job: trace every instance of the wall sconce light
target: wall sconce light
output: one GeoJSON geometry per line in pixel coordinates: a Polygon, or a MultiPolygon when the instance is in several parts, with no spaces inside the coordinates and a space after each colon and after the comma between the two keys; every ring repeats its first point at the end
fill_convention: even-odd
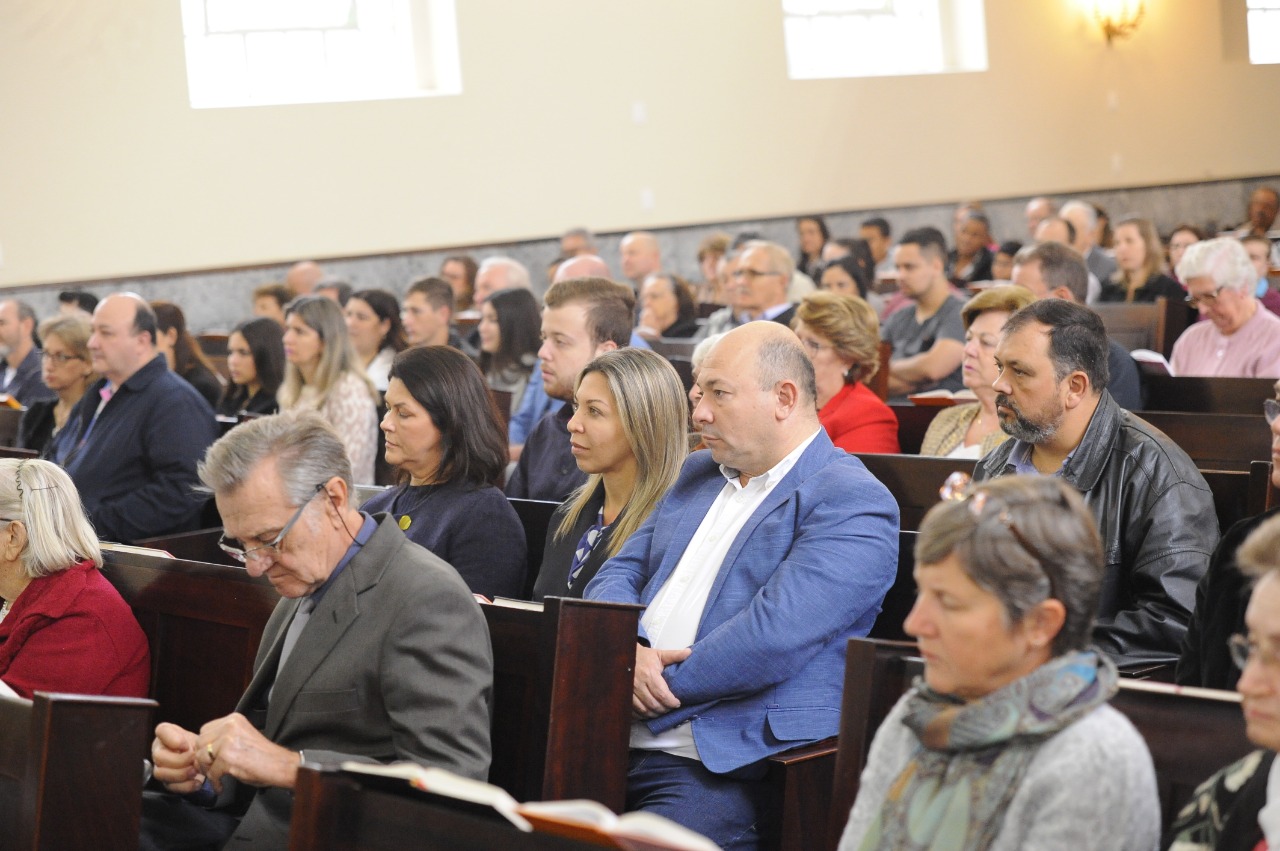
{"type": "Polygon", "coordinates": [[[1137,29],[1145,13],[1145,5],[1143,0],[1094,0],[1093,5],[1094,18],[1102,29],[1109,45],[1116,39],[1131,37],[1137,29]]]}

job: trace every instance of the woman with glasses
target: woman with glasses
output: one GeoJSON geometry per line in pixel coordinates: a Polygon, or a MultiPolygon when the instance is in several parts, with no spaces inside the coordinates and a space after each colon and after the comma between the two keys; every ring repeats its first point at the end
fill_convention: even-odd
{"type": "Polygon", "coordinates": [[[0,680],[26,699],[36,690],[97,695],[146,697],[149,689],[150,665],[147,641],[128,605],[101,572],[102,558],[97,536],[84,514],[76,487],[62,468],[42,460],[0,459],[0,680]]]}
{"type": "Polygon", "coordinates": [[[522,596],[527,565],[525,536],[521,522],[502,491],[495,486],[507,467],[507,447],[503,429],[478,367],[466,356],[450,346],[429,346],[405,350],[393,360],[386,399],[387,411],[381,423],[388,462],[398,468],[402,483],[369,499],[362,508],[369,513],[389,511],[409,539],[431,551],[454,567],[473,592],[490,598],[522,596]]]}
{"type": "Polygon", "coordinates": [[[994,286],[976,295],[963,306],[961,315],[966,330],[962,364],[962,382],[976,396],[976,402],[948,407],[939,412],[930,423],[922,442],[920,455],[972,459],[981,458],[1007,439],[1008,435],[1002,430],[996,409],[996,392],[992,387],[999,373],[994,357],[1001,330],[1009,316],[1035,300],[1029,291],[1019,286],[994,286]]]}
{"type": "Polygon", "coordinates": [[[281,410],[318,410],[339,434],[350,457],[354,481],[359,484],[373,484],[377,434],[377,392],[364,370],[357,364],[341,309],[336,302],[322,296],[302,296],[293,300],[285,309],[284,352],[287,363],[284,381],[277,395],[281,410]]]}
{"type": "Polygon", "coordinates": [[[819,420],[833,443],[851,453],[899,453],[897,418],[888,406],[864,383],[879,367],[879,323],[874,309],[859,297],[828,292],[818,292],[806,296],[797,308],[792,324],[814,366],[819,420]]]}
{"type": "Polygon", "coordinates": [[[556,511],[551,522],[542,564],[533,592],[535,601],[550,596],[582,598],[583,591],[605,561],[618,553],[628,538],[641,526],[676,479],[687,454],[688,407],[683,386],[674,368],[662,357],[649,350],[625,348],[603,354],[588,363],[577,378],[568,438],[578,467],[589,477],[556,511]]]}
{"type": "Polygon", "coordinates": [[[40,324],[39,335],[43,343],[42,360],[42,380],[57,396],[53,399],[36,401],[29,404],[21,419],[15,445],[19,448],[34,450],[42,454],[51,440],[64,426],[71,411],[97,377],[91,366],[87,345],[91,330],[88,319],[78,315],[52,317],[40,324]]]}
{"type": "Polygon", "coordinates": [[[1187,302],[1197,309],[1204,321],[1194,323],[1181,334],[1174,344],[1170,361],[1175,375],[1217,377],[1280,377],[1280,317],[1265,309],[1256,296],[1258,277],[1246,250],[1236,238],[1225,237],[1198,242],[1187,248],[1178,267],[1179,277],[1187,288],[1187,302]]]}
{"type": "Polygon", "coordinates": [[[1130,722],[1106,703],[1118,688],[1118,672],[1110,659],[1089,645],[1103,579],[1103,552],[1094,520],[1079,494],[1057,477],[1012,476],[975,486],[951,488],[950,499],[934,507],[921,523],[914,555],[917,599],[903,626],[918,642],[925,673],[900,700],[877,730],[839,850],[951,848],[955,849],[1106,848],[1112,851],[1149,851],[1159,838],[1160,809],[1150,753],[1130,722]]]}
{"type": "Polygon", "coordinates": [[[1275,765],[1276,752],[1280,747],[1280,519],[1272,517],[1252,531],[1235,556],[1243,573],[1255,581],[1245,616],[1243,632],[1232,636],[1227,645],[1240,674],[1237,689],[1241,696],[1247,737],[1261,749],[1228,766],[1205,782],[1179,814],[1163,847],[1193,851],[1234,851],[1238,849],[1280,848],[1280,818],[1274,804],[1280,783],[1275,765]]]}

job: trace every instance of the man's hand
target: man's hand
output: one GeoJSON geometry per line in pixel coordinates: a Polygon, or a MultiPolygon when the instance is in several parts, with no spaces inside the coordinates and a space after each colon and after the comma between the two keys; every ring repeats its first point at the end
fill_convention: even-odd
{"type": "Polygon", "coordinates": [[[195,760],[218,792],[222,790],[222,778],[227,775],[254,786],[268,786],[292,789],[296,783],[297,770],[301,761],[299,753],[286,749],[270,741],[242,715],[235,713],[207,723],[202,727],[195,746],[195,760]]]}
{"type": "Polygon", "coordinates": [[[195,759],[197,738],[195,734],[171,723],[161,723],[157,727],[151,750],[154,769],[153,776],[172,792],[178,794],[186,794],[197,791],[204,784],[205,776],[195,759]]]}
{"type": "Polygon", "coordinates": [[[633,695],[633,712],[640,718],[654,718],[679,707],[680,702],[671,691],[663,676],[665,666],[686,660],[692,652],[691,648],[657,650],[637,644],[633,695]]]}

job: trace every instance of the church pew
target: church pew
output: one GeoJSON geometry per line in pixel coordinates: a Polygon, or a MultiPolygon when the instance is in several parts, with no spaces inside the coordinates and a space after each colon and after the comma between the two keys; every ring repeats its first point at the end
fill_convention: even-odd
{"type": "Polygon", "coordinates": [[[1273,462],[1269,461],[1254,461],[1250,467],[1250,491],[1249,491],[1247,517],[1259,514],[1280,504],[1280,491],[1272,483],[1273,462]]]}
{"type": "Polygon", "coordinates": [[[889,406],[897,418],[899,445],[902,454],[911,455],[918,455],[925,435],[935,416],[943,410],[944,406],[932,406],[908,404],[894,404],[889,406]]]}
{"type": "MultiPolygon", "coordinates": [[[[1173,377],[1169,376],[1147,375],[1143,377],[1146,398],[1145,411],[1173,411],[1228,414],[1261,414],[1263,400],[1275,397],[1275,380],[1268,378],[1173,377]]],[[[1146,416],[1145,412],[1138,412],[1139,416],[1146,416]]]]}
{"type": "Polygon", "coordinates": [[[519,518],[525,534],[527,553],[527,565],[523,598],[529,599],[539,573],[552,517],[559,503],[549,501],[507,497],[509,502],[519,518]]]}
{"type": "Polygon", "coordinates": [[[223,534],[222,526],[217,527],[140,539],[134,545],[166,551],[177,559],[214,564],[221,564],[233,567],[240,567],[239,563],[217,545],[223,534]]]}
{"type": "Polygon", "coordinates": [[[927,510],[939,501],[939,490],[952,472],[961,471],[972,474],[976,462],[970,459],[955,459],[908,455],[856,454],[873,475],[888,488],[898,503],[900,510],[900,528],[904,531],[916,531],[927,510]]]}
{"type": "Polygon", "coordinates": [[[1171,356],[1173,344],[1186,327],[1190,319],[1190,312],[1184,301],[1161,298],[1152,303],[1099,303],[1091,306],[1101,317],[1109,337],[1130,351],[1143,348],[1159,352],[1167,358],[1171,356]]]}
{"type": "Polygon", "coordinates": [[[1270,460],[1272,436],[1258,403],[1258,411],[1248,414],[1236,414],[1146,411],[1137,415],[1163,432],[1191,458],[1199,469],[1234,470],[1248,471],[1251,461],[1270,460]]]}
{"type": "Polygon", "coordinates": [[[159,702],[157,721],[170,721],[194,731],[207,721],[232,711],[251,679],[253,662],[267,620],[280,597],[266,578],[251,578],[243,568],[120,552],[105,551],[103,573],[131,607],[150,643],[152,671],[150,695],[159,702]]]}
{"type": "Polygon", "coordinates": [[[649,341],[651,349],[656,353],[668,359],[675,357],[690,359],[695,348],[700,341],[688,338],[659,338],[649,341]]]}
{"type": "MultiPolygon", "coordinates": [[[[1166,684],[1125,679],[1110,705],[1125,714],[1147,743],[1153,759],[1162,812],[1162,831],[1166,829],[1197,785],[1219,769],[1255,749],[1246,739],[1238,693],[1203,689],[1186,689],[1166,684]]],[[[840,735],[829,831],[830,847],[834,848],[856,797],[860,778],[876,730],[915,677],[923,674],[923,665],[912,643],[851,639],[848,648],[840,735]]]]}
{"type": "Polygon", "coordinates": [[[4,851],[59,851],[94,848],[103,851],[134,851],[138,846],[144,756],[152,736],[151,716],[156,704],[152,700],[39,693],[31,700],[0,696],[0,826],[0,848],[4,851]]]}
{"type": "Polygon", "coordinates": [[[7,405],[0,405],[0,446],[12,447],[16,441],[21,418],[25,412],[26,408],[12,408],[7,405]]]}

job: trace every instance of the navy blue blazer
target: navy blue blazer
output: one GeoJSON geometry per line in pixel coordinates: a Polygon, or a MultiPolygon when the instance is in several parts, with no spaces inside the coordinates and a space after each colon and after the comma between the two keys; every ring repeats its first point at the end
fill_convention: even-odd
{"type": "MultiPolygon", "coordinates": [[[[748,520],[731,547],[712,586],[689,658],[665,669],[666,682],[683,706],[646,723],[656,734],[690,721],[703,764],[712,772],[725,773],[795,746],[837,734],[847,638],[866,636],[896,575],[900,512],[892,495],[856,458],[835,447],[822,430],[748,520]]],[[[666,582],[727,480],[706,450],[691,454],[673,488],[616,557],[607,561],[583,594],[588,599],[648,605],[666,582]]]]}

